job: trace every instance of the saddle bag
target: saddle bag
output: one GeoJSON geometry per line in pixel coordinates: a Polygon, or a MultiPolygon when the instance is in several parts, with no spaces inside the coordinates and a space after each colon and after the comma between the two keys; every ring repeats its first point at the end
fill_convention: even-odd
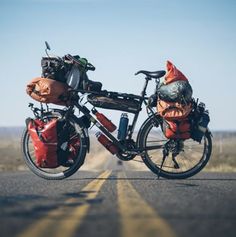
{"type": "Polygon", "coordinates": [[[88,95],[87,99],[93,106],[102,108],[106,109],[119,110],[128,112],[132,113],[136,113],[140,108],[140,103],[138,99],[139,98],[133,98],[136,96],[129,94],[122,94],[114,92],[110,92],[103,95],[98,95],[92,94],[88,95]]]}
{"type": "Polygon", "coordinates": [[[33,144],[36,161],[36,165],[41,168],[56,168],[61,165],[66,166],[73,164],[73,159],[75,159],[80,146],[80,143],[77,137],[70,138],[70,130],[67,124],[64,120],[56,119],[56,118],[49,121],[50,122],[45,122],[41,120],[37,119],[33,120],[34,119],[28,119],[26,123],[27,123],[27,128],[33,144]]]}
{"type": "Polygon", "coordinates": [[[163,132],[166,137],[166,138],[171,139],[189,139],[191,136],[191,127],[190,123],[188,119],[184,119],[186,120],[176,121],[171,121],[163,120],[162,127],[163,132]]]}

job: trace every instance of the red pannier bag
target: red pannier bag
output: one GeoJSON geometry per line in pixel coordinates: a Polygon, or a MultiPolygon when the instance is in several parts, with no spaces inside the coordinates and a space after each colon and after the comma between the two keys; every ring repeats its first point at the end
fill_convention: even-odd
{"type": "Polygon", "coordinates": [[[163,132],[166,137],[166,138],[171,139],[188,139],[191,137],[190,124],[188,120],[186,118],[185,120],[177,121],[171,121],[163,120],[163,124],[162,126],[163,132]]]}
{"type": "Polygon", "coordinates": [[[57,119],[53,119],[50,121],[46,123],[38,119],[33,120],[32,118],[31,120],[28,124],[28,131],[32,140],[32,141],[34,148],[35,155],[36,161],[36,165],[41,168],[56,168],[59,166],[57,153],[58,149],[57,125],[57,119]]]}

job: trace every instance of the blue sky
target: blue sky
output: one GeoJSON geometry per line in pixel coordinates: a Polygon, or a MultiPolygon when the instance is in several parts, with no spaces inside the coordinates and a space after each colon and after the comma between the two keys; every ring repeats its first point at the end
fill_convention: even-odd
{"type": "MultiPolygon", "coordinates": [[[[201,0],[197,1],[181,0],[142,0],[122,0],[116,1],[98,0],[0,0],[0,46],[1,89],[1,109],[0,126],[6,126],[23,125],[25,117],[31,116],[26,104],[32,100],[24,93],[27,82],[41,74],[40,61],[44,53],[44,40],[48,41],[55,54],[62,56],[67,53],[78,54],[89,59],[96,67],[96,71],[88,73],[91,80],[102,81],[104,89],[139,94],[142,88],[143,80],[141,76],[135,77],[134,73],[139,69],[154,70],[165,69],[166,60],[171,60],[189,79],[194,91],[194,96],[205,102],[210,111],[211,119],[210,127],[214,130],[236,130],[234,103],[236,96],[235,90],[236,86],[236,0],[201,0]]],[[[120,114],[116,112],[110,115],[113,120],[117,121],[120,114]]],[[[154,84],[150,84],[149,94],[154,90],[154,84]]],[[[145,117],[145,113],[140,118],[141,122],[145,117]]]]}

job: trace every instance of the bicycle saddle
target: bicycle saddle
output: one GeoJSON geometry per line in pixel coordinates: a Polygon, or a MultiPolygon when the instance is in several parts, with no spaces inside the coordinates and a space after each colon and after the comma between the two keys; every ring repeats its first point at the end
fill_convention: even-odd
{"type": "Polygon", "coordinates": [[[141,73],[147,76],[148,77],[156,79],[159,78],[163,77],[166,73],[164,70],[156,71],[152,72],[143,70],[141,70],[136,73],[134,74],[137,75],[141,73]]]}

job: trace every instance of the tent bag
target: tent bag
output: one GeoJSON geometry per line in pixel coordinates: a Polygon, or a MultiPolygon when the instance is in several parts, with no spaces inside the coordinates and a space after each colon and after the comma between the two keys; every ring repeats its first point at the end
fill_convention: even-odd
{"type": "Polygon", "coordinates": [[[68,97],[68,91],[69,87],[64,83],[46,78],[34,78],[27,86],[26,91],[28,95],[29,95],[35,100],[39,102],[46,103],[51,103],[59,105],[67,105],[66,101],[68,97]]]}

